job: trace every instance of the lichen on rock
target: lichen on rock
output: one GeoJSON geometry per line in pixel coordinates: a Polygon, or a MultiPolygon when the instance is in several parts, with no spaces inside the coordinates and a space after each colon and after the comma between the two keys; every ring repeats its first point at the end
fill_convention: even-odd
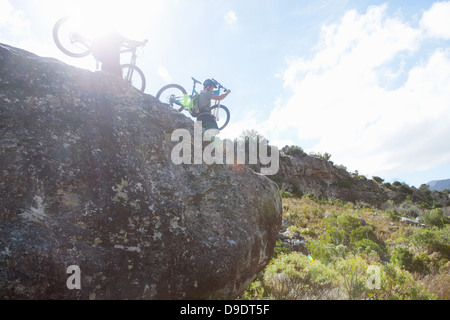
{"type": "Polygon", "coordinates": [[[193,131],[193,121],[150,95],[142,93],[120,80],[100,72],[91,72],[66,65],[54,59],[40,57],[20,49],[0,44],[0,137],[1,150],[0,173],[0,297],[4,299],[178,299],[235,298],[245,289],[270,260],[281,223],[281,201],[276,183],[246,167],[241,170],[233,170],[233,165],[175,164],[171,161],[171,151],[176,143],[170,140],[172,131],[181,127],[193,131]],[[74,264],[80,268],[81,289],[69,289],[66,282],[70,275],[66,270],[74,264]]]}

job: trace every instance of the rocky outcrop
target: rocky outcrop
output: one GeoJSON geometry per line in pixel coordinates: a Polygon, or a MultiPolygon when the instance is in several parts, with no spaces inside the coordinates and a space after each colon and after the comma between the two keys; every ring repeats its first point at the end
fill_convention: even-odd
{"type": "Polygon", "coordinates": [[[401,217],[400,220],[400,222],[408,225],[413,226],[427,227],[426,225],[420,222],[420,218],[418,217],[414,220],[409,218],[403,217],[401,217]]]}
{"type": "Polygon", "coordinates": [[[389,199],[388,195],[372,180],[362,180],[354,179],[345,169],[334,166],[333,162],[325,160],[304,154],[300,155],[290,156],[281,151],[280,164],[280,169],[275,178],[277,181],[277,177],[281,183],[282,188],[293,193],[300,192],[304,194],[310,193],[336,199],[340,199],[346,201],[362,201],[368,203],[382,203],[389,199]]]}
{"type": "Polygon", "coordinates": [[[323,196],[327,198],[336,199],[353,202],[361,202],[376,206],[380,206],[384,203],[389,200],[399,203],[404,201],[409,198],[418,203],[427,203],[434,204],[438,203],[442,206],[446,206],[450,205],[450,196],[438,192],[420,188],[410,187],[408,185],[400,183],[394,184],[387,184],[379,183],[373,180],[347,172],[346,169],[340,166],[335,166],[331,161],[308,155],[302,152],[293,155],[285,153],[286,147],[280,153],[279,170],[277,174],[271,178],[276,181],[282,190],[299,195],[313,194],[316,196],[323,196]]]}
{"type": "Polygon", "coordinates": [[[28,52],[0,44],[0,138],[1,150],[0,173],[0,297],[4,299],[176,299],[235,298],[245,289],[270,260],[281,224],[281,201],[276,183],[246,167],[229,164],[173,164],[171,153],[178,141],[172,141],[171,135],[175,129],[183,128],[193,133],[193,121],[148,95],[142,94],[122,81],[99,72],[94,73],[65,65],[57,60],[39,57],[28,52]]]}

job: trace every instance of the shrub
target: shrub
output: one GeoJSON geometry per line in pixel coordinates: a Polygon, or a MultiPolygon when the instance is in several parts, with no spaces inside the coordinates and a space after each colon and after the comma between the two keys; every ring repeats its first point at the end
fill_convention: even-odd
{"type": "Polygon", "coordinates": [[[350,231],[350,240],[352,244],[361,240],[365,239],[375,241],[377,240],[376,236],[371,226],[360,226],[350,231]]]}
{"type": "Polygon", "coordinates": [[[334,167],[341,170],[347,171],[347,167],[341,164],[340,165],[336,165],[335,163],[334,167]]]}
{"type": "Polygon", "coordinates": [[[401,216],[407,216],[405,217],[415,218],[420,215],[421,211],[418,206],[411,201],[410,200],[406,200],[399,206],[398,210],[401,216]]]}
{"type": "Polygon", "coordinates": [[[400,192],[404,194],[411,195],[413,192],[409,186],[405,184],[402,184],[400,187],[400,192]]]}
{"type": "MultiPolygon", "coordinates": [[[[367,225],[363,226],[360,219],[355,214],[343,213],[335,218],[331,217],[324,219],[323,223],[326,229],[324,233],[318,238],[323,242],[334,246],[343,245],[355,253],[363,253],[367,255],[373,251],[377,253],[380,259],[387,252],[382,241],[378,239],[373,226],[367,225]]],[[[326,257],[327,262],[330,258],[329,254],[324,254],[326,257]]]]}
{"type": "Polygon", "coordinates": [[[265,290],[263,285],[262,284],[260,277],[258,277],[257,280],[253,281],[242,295],[241,299],[246,300],[259,300],[264,299],[265,295],[265,290]]]}
{"type": "Polygon", "coordinates": [[[386,215],[390,220],[395,221],[399,221],[401,216],[395,209],[389,209],[385,210],[386,215]]]}
{"type": "Polygon", "coordinates": [[[349,299],[353,300],[362,298],[366,290],[366,286],[367,276],[366,272],[368,267],[367,263],[362,259],[358,257],[352,257],[348,259],[342,259],[337,262],[335,266],[337,270],[342,277],[342,282],[349,299]]]}
{"type": "Polygon", "coordinates": [[[381,286],[379,290],[370,290],[369,297],[382,300],[432,300],[436,299],[436,296],[428,291],[422,283],[415,281],[410,273],[401,269],[393,264],[386,264],[381,269],[381,279],[380,284],[381,286]]]}
{"type": "Polygon", "coordinates": [[[306,155],[306,154],[301,147],[295,146],[294,145],[288,146],[286,144],[286,146],[282,148],[282,150],[286,155],[295,156],[301,156],[306,155]]]}
{"type": "Polygon", "coordinates": [[[435,226],[439,228],[441,228],[446,224],[448,223],[447,219],[441,207],[436,209],[433,209],[425,212],[423,216],[424,223],[431,226],[435,226]]]}
{"type": "Polygon", "coordinates": [[[338,216],[337,220],[340,226],[345,230],[346,234],[350,235],[350,233],[361,225],[361,222],[356,215],[347,213],[344,213],[339,216],[338,216]]]}
{"type": "Polygon", "coordinates": [[[395,249],[394,253],[391,256],[391,257],[390,261],[395,265],[397,265],[407,270],[412,270],[413,268],[413,255],[407,248],[403,248],[402,247],[395,249]]]}
{"type": "Polygon", "coordinates": [[[425,274],[430,272],[430,268],[433,264],[433,262],[430,258],[429,256],[422,252],[420,254],[415,257],[414,257],[411,269],[412,270],[408,270],[412,272],[417,272],[421,274],[425,274]]]}
{"type": "Polygon", "coordinates": [[[450,296],[450,272],[446,271],[438,274],[430,274],[425,276],[422,280],[425,286],[431,293],[436,295],[438,299],[443,300],[447,300],[450,296]]]}
{"type": "Polygon", "coordinates": [[[392,189],[392,187],[391,183],[387,182],[385,183],[383,183],[383,187],[387,188],[388,189],[392,189]]]}
{"type": "Polygon", "coordinates": [[[353,244],[354,247],[357,252],[363,254],[370,255],[373,251],[377,254],[380,259],[386,254],[386,249],[381,246],[375,242],[369,239],[363,239],[353,244]]]}
{"type": "Polygon", "coordinates": [[[377,176],[372,176],[372,178],[375,182],[380,183],[380,184],[384,182],[384,179],[381,178],[377,176]]]}
{"type": "Polygon", "coordinates": [[[325,266],[318,261],[311,261],[304,255],[295,252],[287,255],[284,254],[271,261],[271,263],[267,266],[263,276],[265,291],[271,298],[278,299],[290,299],[294,300],[301,299],[322,299],[335,298],[331,296],[332,290],[336,285],[337,275],[335,271],[325,266]]]}
{"type": "Polygon", "coordinates": [[[294,196],[293,194],[284,190],[280,190],[280,194],[281,198],[293,198],[294,196]]]}
{"type": "Polygon", "coordinates": [[[340,244],[336,245],[331,243],[327,243],[323,241],[315,240],[309,240],[306,246],[307,246],[308,252],[313,256],[315,260],[319,260],[326,265],[333,263],[340,258],[345,258],[349,251],[346,246],[340,244]]]}
{"type": "Polygon", "coordinates": [[[441,253],[444,259],[450,259],[450,225],[447,224],[444,228],[438,229],[436,227],[432,230],[428,229],[419,230],[415,233],[410,236],[409,239],[411,243],[422,251],[435,252],[441,253]]]}

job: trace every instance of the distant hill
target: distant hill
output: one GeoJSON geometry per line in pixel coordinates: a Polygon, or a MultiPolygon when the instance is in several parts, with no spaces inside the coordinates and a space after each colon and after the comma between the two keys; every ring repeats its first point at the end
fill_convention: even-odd
{"type": "Polygon", "coordinates": [[[430,190],[439,191],[441,191],[445,189],[449,189],[450,191],[450,179],[447,179],[443,180],[434,180],[427,183],[427,185],[429,185],[430,190]]]}

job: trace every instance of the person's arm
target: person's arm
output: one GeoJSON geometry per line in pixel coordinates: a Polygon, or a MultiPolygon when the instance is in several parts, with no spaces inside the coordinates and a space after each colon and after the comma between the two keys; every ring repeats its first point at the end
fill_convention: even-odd
{"type": "Polygon", "coordinates": [[[218,96],[216,95],[212,95],[212,100],[216,100],[220,101],[224,99],[228,96],[229,93],[231,93],[231,90],[226,90],[228,91],[218,96]]]}

